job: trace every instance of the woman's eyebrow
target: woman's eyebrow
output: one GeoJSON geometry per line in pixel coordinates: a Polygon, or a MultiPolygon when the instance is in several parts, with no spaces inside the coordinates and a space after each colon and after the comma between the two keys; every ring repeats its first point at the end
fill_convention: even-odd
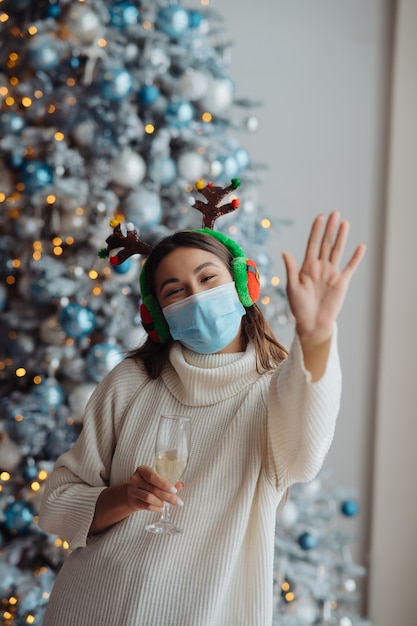
{"type": "MultiPolygon", "coordinates": [[[[193,271],[194,275],[198,274],[201,270],[207,267],[212,266],[219,268],[219,265],[212,261],[208,261],[208,262],[203,263],[196,267],[193,271]]],[[[163,281],[159,288],[159,294],[166,285],[180,282],[180,280],[174,276],[163,281]]]]}

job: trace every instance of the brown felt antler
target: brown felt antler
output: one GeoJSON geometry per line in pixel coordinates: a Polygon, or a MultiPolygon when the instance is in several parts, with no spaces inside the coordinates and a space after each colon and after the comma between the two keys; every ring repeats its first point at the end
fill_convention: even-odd
{"type": "Polygon", "coordinates": [[[106,239],[107,247],[99,251],[99,256],[103,258],[108,256],[111,265],[119,265],[134,254],[149,255],[153,249],[151,245],[143,241],[139,238],[138,233],[130,224],[126,225],[126,234],[123,234],[120,223],[116,220],[112,220],[109,225],[114,227],[113,233],[106,239]],[[111,254],[112,250],[118,250],[117,254],[111,254]]]}
{"type": "MultiPolygon", "coordinates": [[[[131,224],[126,224],[125,228],[126,234],[122,233],[122,228],[120,222],[116,219],[112,219],[109,225],[113,228],[113,232],[106,240],[107,248],[100,249],[98,253],[101,258],[105,258],[109,257],[109,262],[113,265],[120,265],[127,259],[134,254],[149,255],[154,247],[139,238],[138,233],[131,224]],[[117,250],[116,254],[112,254],[113,250],[117,250]]],[[[211,183],[206,185],[202,180],[198,180],[195,184],[196,189],[206,198],[207,202],[196,200],[193,207],[200,211],[203,215],[202,227],[213,230],[215,220],[219,217],[235,210],[240,206],[240,201],[235,198],[230,202],[219,206],[220,201],[240,186],[240,179],[233,178],[229,186],[223,187],[215,186],[211,183]]]]}
{"type": "Polygon", "coordinates": [[[230,202],[219,206],[220,201],[240,186],[240,180],[235,178],[231,180],[231,184],[225,187],[215,186],[211,183],[204,185],[203,180],[198,180],[195,184],[196,189],[206,198],[207,202],[196,200],[193,206],[203,214],[203,220],[202,227],[213,229],[215,220],[221,216],[236,210],[240,205],[239,199],[234,199],[230,202]]]}

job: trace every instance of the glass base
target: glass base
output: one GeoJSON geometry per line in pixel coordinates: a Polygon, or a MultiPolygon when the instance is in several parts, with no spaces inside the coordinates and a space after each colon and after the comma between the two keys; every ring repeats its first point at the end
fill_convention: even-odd
{"type": "Polygon", "coordinates": [[[173,534],[180,534],[184,531],[180,528],[179,528],[170,522],[165,522],[159,521],[159,522],[149,525],[145,527],[146,531],[156,534],[168,535],[173,534]]]}

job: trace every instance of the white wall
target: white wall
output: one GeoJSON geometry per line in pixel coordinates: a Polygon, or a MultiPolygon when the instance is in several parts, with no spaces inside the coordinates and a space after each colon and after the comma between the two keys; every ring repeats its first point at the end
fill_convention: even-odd
{"type": "MultiPolygon", "coordinates": [[[[264,106],[255,111],[261,125],[257,133],[239,136],[254,161],[267,163],[269,167],[261,188],[261,199],[267,210],[276,219],[293,219],[293,226],[279,230],[273,249],[289,249],[301,260],[310,223],[318,212],[328,213],[337,207],[352,224],[348,255],[357,243],[365,240],[368,248],[365,260],[353,282],[339,324],[341,360],[344,372],[344,395],[336,437],[326,463],[335,482],[357,490],[361,512],[352,524],[359,537],[353,556],[361,563],[370,566],[369,556],[376,397],[381,305],[382,261],[385,214],[385,182],[387,159],[388,95],[394,19],[393,2],[386,0],[212,0],[211,4],[223,17],[233,45],[231,71],[239,95],[263,101],[264,106]]],[[[391,357],[396,352],[396,339],[388,347],[391,357]]],[[[403,622],[394,620],[385,624],[403,626],[403,622]]],[[[277,259],[283,277],[282,262],[277,259]]],[[[389,295],[395,303],[396,293],[389,295]]],[[[376,626],[385,626],[381,620],[376,626]]]]}
{"type": "Polygon", "coordinates": [[[417,473],[417,456],[416,452],[417,430],[416,408],[417,404],[416,367],[417,341],[415,322],[417,303],[416,281],[417,239],[417,75],[416,71],[417,49],[417,2],[413,0],[398,0],[397,7],[391,104],[390,145],[387,173],[387,215],[383,272],[383,293],[379,359],[375,443],[375,464],[372,531],[371,542],[370,611],[377,626],[415,626],[417,622],[417,551],[415,545],[417,525],[417,503],[415,481],[417,473]]]}

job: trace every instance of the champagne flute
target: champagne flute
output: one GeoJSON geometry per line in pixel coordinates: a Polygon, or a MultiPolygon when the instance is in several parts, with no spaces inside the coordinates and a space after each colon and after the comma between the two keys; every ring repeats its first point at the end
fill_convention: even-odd
{"type": "MultiPolygon", "coordinates": [[[[164,478],[174,484],[181,479],[187,463],[190,450],[191,438],[191,425],[190,418],[180,415],[161,415],[156,438],[155,449],[155,461],[154,463],[156,472],[164,478]]],[[[169,503],[163,501],[163,509],[159,521],[146,527],[146,530],[158,534],[176,534],[184,532],[170,521],[169,503]]]]}

